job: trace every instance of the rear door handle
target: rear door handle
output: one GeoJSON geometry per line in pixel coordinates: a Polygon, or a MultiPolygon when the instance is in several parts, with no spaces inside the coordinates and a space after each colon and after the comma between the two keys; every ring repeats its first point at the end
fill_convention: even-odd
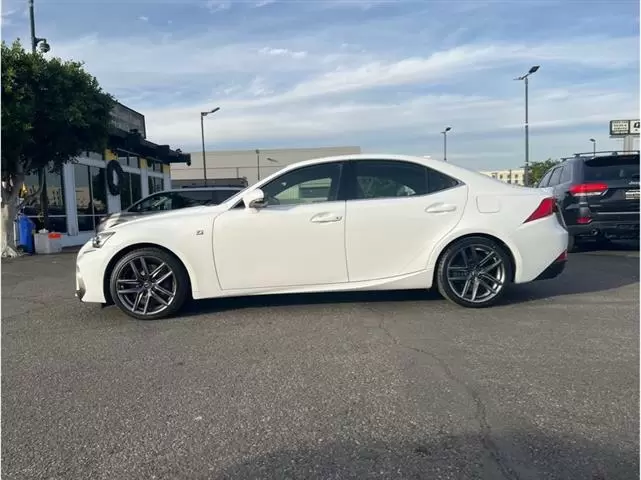
{"type": "Polygon", "coordinates": [[[425,209],[426,214],[427,213],[443,213],[452,212],[456,211],[457,207],[456,205],[450,204],[438,203],[430,206],[425,209]]]}
{"type": "Polygon", "coordinates": [[[313,223],[328,223],[341,221],[343,217],[342,216],[330,213],[319,213],[311,218],[310,221],[313,223]]]}

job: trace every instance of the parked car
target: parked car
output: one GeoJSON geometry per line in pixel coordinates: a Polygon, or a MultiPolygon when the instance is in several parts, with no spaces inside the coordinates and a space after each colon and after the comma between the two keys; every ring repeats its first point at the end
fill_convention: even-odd
{"type": "Polygon", "coordinates": [[[99,232],[118,224],[138,218],[142,216],[197,206],[208,205],[216,205],[221,203],[244,188],[240,187],[201,187],[199,188],[191,188],[175,189],[157,192],[142,199],[132,205],[123,211],[110,214],[104,217],[95,229],[99,232]]]}
{"type": "Polygon", "coordinates": [[[588,240],[603,244],[615,239],[639,239],[639,167],[640,157],[638,152],[606,152],[579,154],[565,159],[546,173],[537,186],[550,189],[557,200],[569,233],[569,251],[579,244],[588,240]]]}
{"type": "Polygon", "coordinates": [[[82,247],[76,259],[76,295],[81,301],[115,305],[136,319],[155,319],[175,314],[189,297],[194,299],[269,294],[360,290],[427,289],[435,285],[445,298],[463,307],[485,307],[497,303],[510,285],[559,276],[566,264],[567,233],[556,213],[556,201],[542,190],[510,185],[449,163],[418,157],[395,155],[347,155],[306,161],[290,165],[216,206],[204,206],[143,217],[105,229],[82,247]]]}

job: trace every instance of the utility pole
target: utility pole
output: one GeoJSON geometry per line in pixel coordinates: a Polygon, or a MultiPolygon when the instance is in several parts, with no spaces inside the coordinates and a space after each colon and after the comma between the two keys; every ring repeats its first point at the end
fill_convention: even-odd
{"type": "Polygon", "coordinates": [[[209,111],[203,112],[200,113],[201,132],[202,148],[203,175],[204,179],[204,185],[207,186],[207,178],[206,155],[205,147],[204,126],[204,119],[207,115],[215,113],[221,108],[217,107],[209,111]]]}
{"type": "Polygon", "coordinates": [[[525,186],[529,186],[529,94],[528,90],[529,82],[529,76],[539,70],[540,66],[536,65],[531,67],[527,74],[521,76],[514,79],[515,80],[523,80],[525,84],[525,159],[524,178],[524,182],[525,186]]]}

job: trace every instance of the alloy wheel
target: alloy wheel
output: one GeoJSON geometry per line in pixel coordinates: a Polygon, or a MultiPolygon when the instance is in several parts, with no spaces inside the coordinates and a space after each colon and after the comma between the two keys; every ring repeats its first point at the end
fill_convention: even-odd
{"type": "Polygon", "coordinates": [[[145,316],[157,315],[168,308],[175,299],[177,291],[176,275],[170,266],[159,258],[146,255],[133,258],[120,269],[116,282],[116,292],[123,305],[132,313],[145,316]]]}
{"type": "Polygon", "coordinates": [[[488,302],[497,296],[505,286],[507,269],[501,256],[496,250],[486,245],[478,244],[464,246],[452,255],[451,259],[446,268],[448,285],[456,296],[465,301],[477,304],[488,302]]]}

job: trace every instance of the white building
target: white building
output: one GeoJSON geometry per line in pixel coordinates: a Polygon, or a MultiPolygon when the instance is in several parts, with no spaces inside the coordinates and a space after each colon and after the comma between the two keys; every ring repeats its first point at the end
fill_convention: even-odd
{"type": "Polygon", "coordinates": [[[516,168],[514,169],[509,169],[486,171],[481,171],[480,173],[497,179],[505,182],[513,184],[524,185],[524,168],[516,168]]]}
{"type": "MultiPolygon", "coordinates": [[[[293,163],[314,158],[361,153],[360,147],[354,146],[339,146],[333,147],[274,149],[232,150],[228,151],[206,151],[206,176],[208,184],[239,183],[239,179],[250,185],[263,178],[293,163]]],[[[192,152],[191,157],[191,165],[175,163],[171,165],[171,179],[174,187],[195,186],[203,186],[205,177],[203,167],[202,152],[192,152]]]]}

